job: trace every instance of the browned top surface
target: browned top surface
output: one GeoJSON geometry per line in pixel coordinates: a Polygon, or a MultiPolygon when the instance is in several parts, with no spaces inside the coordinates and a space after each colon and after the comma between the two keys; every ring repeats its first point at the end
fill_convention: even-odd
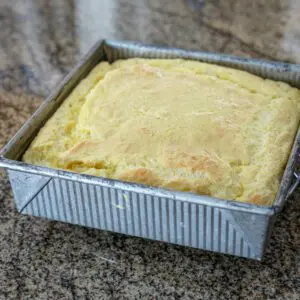
{"type": "MultiPolygon", "coordinates": [[[[18,215],[15,210],[7,177],[0,172],[0,299],[94,299],[117,298],[213,299],[300,299],[300,211],[299,192],[289,200],[275,227],[265,260],[261,263],[138,239],[115,234],[18,215]]],[[[21,1],[1,0],[0,8],[0,145],[4,144],[17,130],[61,78],[98,39],[105,38],[136,40],[150,43],[233,54],[294,62],[300,62],[300,2],[296,0],[283,1],[275,0],[265,1],[261,0],[249,1],[243,0],[213,1],[181,0],[167,1],[91,0],[57,1],[35,0],[21,1]]]]}

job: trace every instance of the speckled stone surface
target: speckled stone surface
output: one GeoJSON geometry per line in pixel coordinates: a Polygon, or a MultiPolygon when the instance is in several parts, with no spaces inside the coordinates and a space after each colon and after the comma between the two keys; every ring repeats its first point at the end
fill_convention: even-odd
{"type": "MultiPolygon", "coordinates": [[[[156,242],[20,215],[16,212],[8,180],[4,172],[0,171],[0,299],[250,299],[300,299],[300,195],[298,190],[290,199],[276,223],[264,260],[259,262],[210,253],[203,251],[156,242]]],[[[243,56],[282,60],[292,62],[300,62],[300,2],[296,0],[285,1],[241,0],[215,1],[179,0],[168,1],[100,0],[49,1],[43,0],[0,0],[0,145],[4,144],[30,115],[55,85],[99,38],[110,38],[136,40],[151,43],[234,54],[243,56]]]]}

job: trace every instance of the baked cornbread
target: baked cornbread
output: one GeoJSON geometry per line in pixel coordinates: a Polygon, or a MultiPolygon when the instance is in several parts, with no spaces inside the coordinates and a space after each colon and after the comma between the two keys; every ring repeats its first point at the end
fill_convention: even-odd
{"type": "Polygon", "coordinates": [[[102,62],[79,84],[38,134],[23,157],[24,161],[28,163],[77,172],[141,183],[154,186],[209,195],[223,199],[228,199],[261,204],[271,204],[275,197],[279,184],[298,125],[300,113],[300,91],[284,83],[266,80],[242,71],[210,64],[178,59],[167,60],[155,59],[131,59],[117,61],[112,64],[102,62]]]}

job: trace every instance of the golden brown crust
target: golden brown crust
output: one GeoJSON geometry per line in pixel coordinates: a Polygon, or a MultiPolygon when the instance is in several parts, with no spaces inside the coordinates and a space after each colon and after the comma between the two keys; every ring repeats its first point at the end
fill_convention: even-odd
{"type": "Polygon", "coordinates": [[[152,171],[145,168],[137,168],[139,169],[135,169],[127,171],[126,171],[118,176],[118,178],[125,181],[141,183],[154,186],[159,186],[161,182],[160,178],[155,175],[152,171]]]}
{"type": "Polygon", "coordinates": [[[177,59],[171,60],[149,59],[130,59],[117,61],[113,64],[101,63],[83,80],[42,129],[23,157],[25,162],[95,175],[142,183],[155,186],[210,195],[218,198],[245,201],[258,204],[271,204],[274,199],[299,121],[299,107],[300,91],[284,83],[266,80],[248,73],[224,67],[203,63],[177,59]]]}

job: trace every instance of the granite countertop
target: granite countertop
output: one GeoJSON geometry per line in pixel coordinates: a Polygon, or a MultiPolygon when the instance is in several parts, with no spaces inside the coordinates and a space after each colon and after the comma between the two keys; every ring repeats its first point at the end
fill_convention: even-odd
{"type": "MultiPolygon", "coordinates": [[[[300,299],[300,210],[299,191],[289,199],[275,226],[268,249],[262,262],[254,261],[120,235],[107,232],[20,215],[16,211],[11,190],[6,174],[0,170],[0,299],[210,299],[300,299]]],[[[241,0],[218,1],[176,0],[170,1],[98,0],[52,0],[0,0],[0,146],[5,143],[38,106],[52,89],[91,46],[96,40],[103,38],[125,39],[165,45],[292,62],[300,62],[300,2],[296,0],[285,1],[241,0]]]]}

